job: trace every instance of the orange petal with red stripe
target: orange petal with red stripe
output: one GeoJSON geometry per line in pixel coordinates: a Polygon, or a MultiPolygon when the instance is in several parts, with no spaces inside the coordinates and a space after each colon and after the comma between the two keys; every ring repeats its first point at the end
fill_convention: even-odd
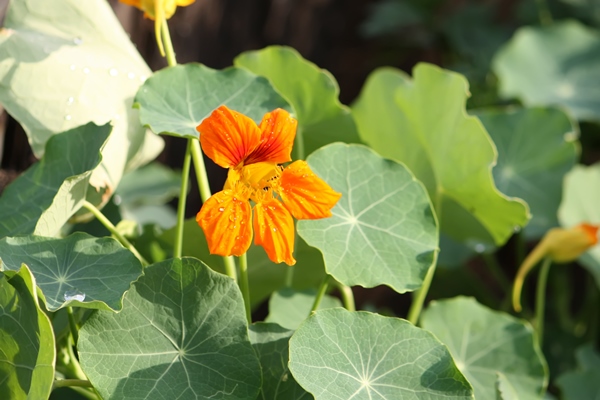
{"type": "Polygon", "coordinates": [[[225,256],[233,255],[240,256],[246,252],[250,246],[252,237],[251,208],[249,200],[242,198],[231,190],[224,190],[213,195],[204,203],[200,211],[196,216],[196,220],[203,230],[206,237],[210,253],[225,256]]]}
{"type": "Polygon", "coordinates": [[[261,132],[260,144],[247,158],[245,162],[247,164],[262,162],[270,162],[279,164],[291,161],[291,153],[296,133],[297,125],[297,120],[291,116],[288,112],[282,109],[277,109],[273,111],[265,114],[259,128],[261,132]]]}
{"type": "Polygon", "coordinates": [[[318,219],[331,216],[331,210],[340,198],[341,194],[336,192],[324,181],[313,173],[305,161],[299,160],[291,164],[283,170],[279,183],[278,192],[284,202],[285,207],[290,211],[295,218],[300,219],[318,219]]]}
{"type": "Polygon", "coordinates": [[[225,106],[220,106],[196,128],[200,135],[200,143],[205,154],[217,164],[225,168],[235,167],[247,157],[260,143],[261,132],[253,120],[242,114],[232,110],[225,106]]]}
{"type": "Polygon", "coordinates": [[[294,238],[294,223],[291,215],[277,199],[272,198],[259,203],[254,208],[254,218],[255,244],[263,246],[270,260],[276,263],[284,262],[289,265],[294,265],[297,261],[293,258],[294,238]]]}

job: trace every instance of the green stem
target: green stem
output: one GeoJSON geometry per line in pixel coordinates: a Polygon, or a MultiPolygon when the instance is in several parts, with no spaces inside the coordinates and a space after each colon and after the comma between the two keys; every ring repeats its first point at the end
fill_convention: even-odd
{"type": "Polygon", "coordinates": [[[489,271],[501,287],[504,292],[510,294],[511,290],[511,283],[506,276],[496,258],[493,254],[486,253],[482,253],[482,257],[486,263],[489,271]]]}
{"type": "Polygon", "coordinates": [[[552,261],[550,257],[546,257],[543,262],[537,279],[536,296],[535,312],[536,330],[536,334],[540,347],[542,346],[543,340],[545,305],[546,289],[549,271],[552,261]]]}
{"type": "Polygon", "coordinates": [[[341,295],[343,304],[345,308],[349,311],[356,311],[355,303],[352,289],[348,286],[336,281],[336,285],[341,295]]]}
{"type": "Polygon", "coordinates": [[[553,22],[553,18],[546,0],[536,0],[536,3],[538,11],[539,18],[542,25],[551,25],[553,22]]]}
{"type": "Polygon", "coordinates": [[[180,192],[178,203],[177,216],[177,223],[175,235],[173,255],[176,258],[181,258],[182,254],[183,236],[185,217],[186,200],[187,196],[191,156],[192,141],[195,139],[188,139],[188,141],[183,163],[180,192]]]}
{"type": "Polygon", "coordinates": [[[113,236],[125,247],[133,253],[139,260],[143,266],[147,266],[148,262],[144,259],[134,246],[122,235],[118,232],[115,226],[105,217],[103,213],[99,210],[91,203],[85,200],[82,205],[82,206],[92,213],[96,218],[106,229],[110,231],[113,236]]]}
{"type": "Polygon", "coordinates": [[[67,312],[70,329],[73,340],[73,341],[76,345],[78,342],[78,328],[75,319],[72,307],[69,306],[65,308],[67,312]]]}
{"type": "Polygon", "coordinates": [[[243,296],[248,324],[251,324],[252,320],[251,319],[250,294],[249,289],[248,273],[247,262],[247,256],[245,252],[239,259],[240,261],[240,269],[239,286],[243,296]]]}
{"type": "Polygon", "coordinates": [[[82,387],[93,387],[93,386],[90,381],[86,380],[74,379],[61,379],[59,380],[55,380],[53,383],[52,388],[53,390],[57,388],[64,387],[75,387],[73,386],[82,387]]]}
{"type": "Polygon", "coordinates": [[[426,275],[422,285],[420,289],[415,292],[412,303],[409,310],[407,319],[415,326],[418,322],[423,306],[425,300],[433,278],[435,272],[437,260],[437,254],[436,259],[433,265],[429,269],[426,275]]]}
{"type": "Polygon", "coordinates": [[[287,266],[286,272],[285,275],[285,282],[284,280],[285,287],[289,287],[288,288],[292,287],[293,283],[294,273],[295,267],[293,266],[287,266]]]}
{"type": "Polygon", "coordinates": [[[231,256],[224,256],[223,258],[225,269],[226,275],[233,279],[233,280],[237,282],[238,281],[237,270],[234,258],[231,256]]]}
{"type": "Polygon", "coordinates": [[[199,141],[194,140],[192,144],[192,156],[194,163],[194,167],[197,179],[200,194],[203,204],[211,196],[211,192],[210,188],[203,156],[200,147],[199,141]]]}
{"type": "Polygon", "coordinates": [[[170,35],[168,24],[163,12],[162,19],[161,27],[162,35],[162,43],[163,41],[167,61],[169,66],[173,66],[177,65],[177,63],[170,35]]]}
{"type": "Polygon", "coordinates": [[[309,316],[318,309],[319,306],[321,301],[327,290],[330,278],[330,274],[326,274],[323,279],[321,283],[314,301],[309,316]]]}

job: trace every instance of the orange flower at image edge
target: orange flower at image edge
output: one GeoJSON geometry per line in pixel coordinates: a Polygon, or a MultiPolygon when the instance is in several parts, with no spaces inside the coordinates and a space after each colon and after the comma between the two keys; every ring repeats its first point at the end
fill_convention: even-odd
{"type": "Polygon", "coordinates": [[[331,209],[342,196],[312,172],[305,161],[296,161],[284,168],[280,164],[291,161],[291,152],[296,132],[297,122],[286,110],[278,109],[266,114],[258,127],[251,118],[222,106],[217,109],[196,128],[200,133],[200,143],[205,154],[221,167],[229,168],[228,177],[223,190],[215,194],[204,203],[196,218],[205,233],[211,254],[241,256],[248,250],[255,230],[255,244],[263,246],[271,260],[276,263],[284,262],[293,266],[294,226],[292,216],[298,219],[318,219],[331,216],[331,209]],[[255,203],[253,220],[250,199],[255,203]]]}

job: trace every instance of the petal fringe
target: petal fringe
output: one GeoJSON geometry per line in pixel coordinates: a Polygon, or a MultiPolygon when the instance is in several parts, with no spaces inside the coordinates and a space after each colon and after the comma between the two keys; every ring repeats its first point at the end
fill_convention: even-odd
{"type": "Polygon", "coordinates": [[[332,215],[330,211],[341,197],[341,194],[336,192],[324,181],[313,173],[305,161],[299,160],[291,164],[283,170],[279,183],[278,192],[282,199],[286,207],[296,219],[318,219],[328,217],[332,215]]]}
{"type": "Polygon", "coordinates": [[[276,263],[284,262],[289,265],[294,265],[297,261],[293,258],[294,238],[294,223],[292,217],[279,200],[272,198],[257,204],[254,208],[254,216],[255,244],[263,246],[270,260],[276,263]]]}
{"type": "Polygon", "coordinates": [[[225,256],[235,255],[240,256],[246,252],[250,246],[252,237],[251,208],[249,201],[241,197],[232,190],[224,190],[213,195],[204,203],[200,211],[196,216],[196,220],[203,230],[206,237],[210,253],[225,256]]]}

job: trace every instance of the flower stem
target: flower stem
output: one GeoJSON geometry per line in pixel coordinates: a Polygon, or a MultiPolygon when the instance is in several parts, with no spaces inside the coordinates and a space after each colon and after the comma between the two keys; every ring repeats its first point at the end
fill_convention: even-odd
{"type": "MultiPolygon", "coordinates": [[[[168,65],[173,66],[177,65],[177,63],[171,39],[167,20],[165,16],[164,11],[159,17],[162,19],[160,28],[162,33],[162,43],[164,44],[164,48],[168,65]]],[[[157,43],[161,48],[161,43],[157,36],[157,43]]]]}
{"type": "Polygon", "coordinates": [[[207,173],[203,157],[201,152],[200,145],[198,140],[193,140],[191,150],[200,194],[203,203],[211,196],[211,192],[207,175],[207,173]]]}
{"type": "Polygon", "coordinates": [[[177,213],[177,223],[175,235],[173,255],[176,258],[181,258],[182,254],[183,237],[186,203],[191,157],[191,153],[192,141],[195,139],[188,139],[188,141],[183,163],[180,192],[177,213]]]}
{"type": "Polygon", "coordinates": [[[246,252],[239,258],[240,262],[240,269],[239,286],[243,296],[248,324],[252,324],[251,316],[250,297],[248,276],[247,259],[246,252]]]}
{"type": "Polygon", "coordinates": [[[330,274],[326,274],[323,279],[321,283],[314,301],[309,316],[318,309],[319,305],[320,305],[321,301],[327,290],[330,278],[330,274]]]}
{"type": "Polygon", "coordinates": [[[90,381],[89,380],[71,379],[61,379],[59,380],[55,380],[53,383],[52,387],[53,389],[63,387],[75,387],[73,386],[82,387],[93,387],[90,381]]]}
{"type": "Polygon", "coordinates": [[[67,312],[70,329],[73,341],[75,345],[78,343],[78,328],[75,319],[72,307],[69,306],[65,308],[67,312]]]}
{"type": "Polygon", "coordinates": [[[346,285],[336,281],[336,285],[341,295],[343,304],[345,308],[349,311],[356,311],[355,303],[352,288],[346,285]]]}
{"type": "Polygon", "coordinates": [[[435,272],[437,260],[437,253],[433,265],[429,269],[424,279],[423,284],[421,288],[415,292],[412,303],[409,310],[407,319],[414,325],[418,323],[423,306],[425,300],[433,278],[435,272]]]}
{"type": "Polygon", "coordinates": [[[536,330],[536,337],[541,348],[543,341],[544,320],[545,308],[545,302],[547,282],[550,268],[552,261],[550,257],[546,257],[543,262],[537,279],[535,312],[536,330]]]}
{"type": "Polygon", "coordinates": [[[143,266],[147,266],[148,262],[144,259],[134,246],[122,235],[118,232],[116,228],[101,211],[88,201],[84,201],[82,206],[92,213],[105,228],[110,231],[113,236],[125,247],[129,250],[136,256],[143,266]]]}
{"type": "Polygon", "coordinates": [[[546,0],[536,0],[536,3],[538,11],[539,18],[541,25],[551,25],[553,22],[553,18],[546,0]]]}

